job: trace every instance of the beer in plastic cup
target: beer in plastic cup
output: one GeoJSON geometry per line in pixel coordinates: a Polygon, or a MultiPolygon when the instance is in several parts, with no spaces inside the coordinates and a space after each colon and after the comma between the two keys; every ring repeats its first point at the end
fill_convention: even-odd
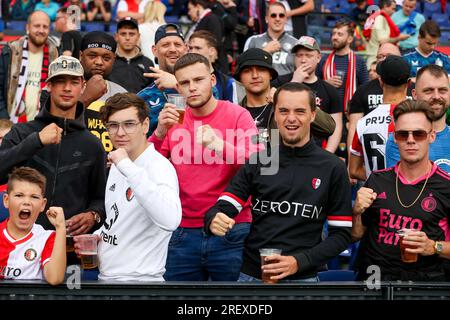
{"type": "Polygon", "coordinates": [[[67,235],[66,238],[66,252],[73,252],[74,250],[74,241],[73,236],[69,235],[67,235]]]}
{"type": "Polygon", "coordinates": [[[183,95],[179,94],[168,94],[167,97],[167,102],[175,105],[176,106],[176,110],[179,116],[178,124],[183,124],[185,111],[186,103],[186,99],[183,95]]]}
{"type": "Polygon", "coordinates": [[[87,235],[83,235],[77,236],[77,242],[79,245],[79,253],[81,261],[81,267],[84,269],[92,269],[98,267],[97,248],[98,250],[97,243],[97,235],[85,234],[87,235]]]}
{"type": "MultiPolygon", "coordinates": [[[[262,266],[266,264],[268,264],[264,259],[265,257],[274,255],[276,254],[281,255],[282,251],[281,249],[269,248],[261,248],[263,249],[259,249],[261,258],[261,264],[262,266]]],[[[272,274],[261,272],[261,278],[263,282],[263,283],[274,284],[278,282],[278,280],[274,280],[269,277],[274,276],[277,274],[272,274]]]]}
{"type": "Polygon", "coordinates": [[[405,236],[409,233],[415,230],[405,228],[400,230],[396,233],[400,236],[400,242],[401,258],[403,262],[408,263],[412,263],[417,262],[418,257],[418,253],[414,253],[408,252],[404,249],[409,248],[415,249],[416,247],[408,245],[405,245],[403,241],[405,236]]]}

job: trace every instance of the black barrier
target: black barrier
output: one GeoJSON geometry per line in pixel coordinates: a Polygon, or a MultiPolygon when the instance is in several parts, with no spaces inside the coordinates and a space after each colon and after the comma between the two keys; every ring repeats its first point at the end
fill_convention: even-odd
{"type": "Polygon", "coordinates": [[[143,299],[156,300],[390,300],[390,286],[382,283],[378,289],[369,289],[363,282],[331,282],[309,283],[289,283],[272,285],[256,283],[257,284],[229,282],[176,282],[154,283],[113,283],[91,282],[87,281],[79,283],[79,286],[75,283],[53,287],[43,282],[25,281],[0,281],[0,300],[94,300],[98,299],[105,300],[139,300],[143,299]]]}

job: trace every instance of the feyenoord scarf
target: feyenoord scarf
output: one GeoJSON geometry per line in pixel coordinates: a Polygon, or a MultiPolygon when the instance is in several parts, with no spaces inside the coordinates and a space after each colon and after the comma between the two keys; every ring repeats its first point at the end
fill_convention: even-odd
{"type": "MultiPolygon", "coordinates": [[[[25,97],[27,77],[29,59],[29,55],[28,36],[23,43],[22,58],[17,88],[13,107],[10,113],[10,117],[11,121],[15,123],[20,122],[27,122],[25,101],[25,97]]],[[[40,87],[40,91],[45,87],[48,76],[49,58],[49,51],[48,44],[45,44],[43,48],[43,56],[41,72],[40,87]]],[[[37,112],[39,112],[40,105],[38,101],[37,108],[38,108],[37,112]]]]}
{"type": "MultiPolygon", "coordinates": [[[[356,90],[356,54],[351,49],[348,55],[348,59],[347,76],[345,86],[344,101],[343,105],[344,109],[344,113],[347,109],[347,105],[353,96],[356,90]]],[[[336,51],[332,51],[328,57],[324,65],[323,75],[323,79],[326,80],[336,75],[336,67],[334,62],[335,52],[336,51]]]]}

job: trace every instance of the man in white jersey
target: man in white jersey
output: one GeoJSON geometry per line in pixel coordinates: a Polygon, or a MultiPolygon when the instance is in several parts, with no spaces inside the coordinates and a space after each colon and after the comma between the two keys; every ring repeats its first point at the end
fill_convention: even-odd
{"type": "Polygon", "coordinates": [[[38,216],[45,208],[47,200],[44,196],[46,182],[46,178],[36,170],[29,167],[18,167],[9,175],[7,191],[4,195],[3,200],[5,207],[9,209],[9,218],[0,224],[0,279],[28,280],[45,279],[49,284],[56,285],[63,283],[66,265],[66,229],[63,209],[59,207],[51,207],[47,210],[46,214],[51,224],[55,227],[56,231],[45,230],[35,222],[38,216]]]}
{"type": "MultiPolygon", "coordinates": [[[[154,149],[154,145],[147,142],[146,135],[149,129],[148,107],[145,102],[133,93],[119,93],[106,100],[105,104],[100,110],[100,118],[107,129],[116,150],[108,154],[108,160],[112,164],[107,183],[105,198],[105,206],[107,213],[106,221],[100,229],[95,232],[99,237],[99,280],[138,281],[163,281],[169,242],[173,230],[177,228],[181,220],[181,206],[179,197],[178,180],[175,170],[169,161],[154,149]]],[[[75,250],[79,248],[75,237],[75,250]]]]}
{"type": "Polygon", "coordinates": [[[349,169],[351,178],[357,179],[365,181],[372,171],[386,168],[386,143],[388,139],[388,134],[393,131],[394,127],[392,119],[392,114],[393,110],[397,104],[406,99],[407,87],[410,74],[410,69],[408,64],[402,57],[391,55],[377,65],[377,73],[379,74],[381,86],[383,90],[383,99],[384,103],[358,121],[355,134],[352,142],[349,169]]]}

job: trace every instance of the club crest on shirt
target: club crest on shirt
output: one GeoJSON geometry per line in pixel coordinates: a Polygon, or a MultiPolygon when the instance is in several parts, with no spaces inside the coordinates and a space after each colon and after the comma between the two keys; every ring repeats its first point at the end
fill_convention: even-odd
{"type": "Polygon", "coordinates": [[[318,189],[321,183],[321,179],[317,178],[313,178],[312,181],[312,185],[313,189],[316,189],[314,190],[318,189]]]}
{"type": "Polygon", "coordinates": [[[37,253],[34,249],[30,248],[25,251],[24,256],[26,260],[32,262],[30,261],[34,261],[37,257],[37,253]]]}
{"type": "Polygon", "coordinates": [[[130,201],[134,198],[134,194],[131,188],[129,186],[126,191],[126,198],[129,202],[130,201]]]}
{"type": "Polygon", "coordinates": [[[431,193],[430,193],[428,197],[426,197],[422,200],[421,205],[422,209],[427,212],[431,212],[435,210],[437,205],[437,203],[435,199],[431,193]]]}

